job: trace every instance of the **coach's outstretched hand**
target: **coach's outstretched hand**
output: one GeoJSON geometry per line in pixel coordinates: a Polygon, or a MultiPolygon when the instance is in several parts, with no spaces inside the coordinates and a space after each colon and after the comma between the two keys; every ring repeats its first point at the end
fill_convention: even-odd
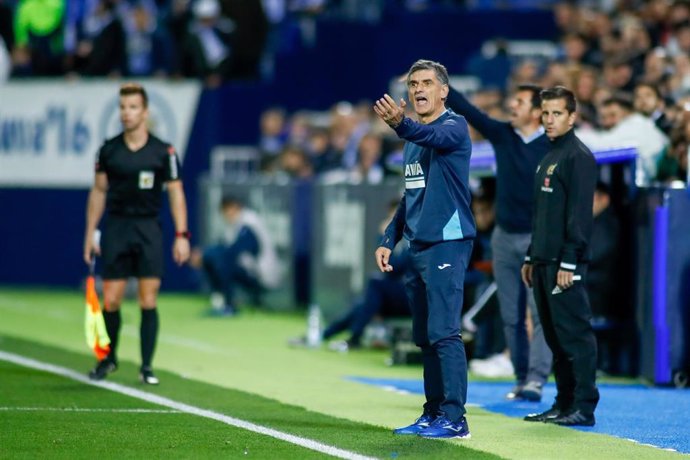
{"type": "Polygon", "coordinates": [[[378,100],[376,102],[373,108],[377,115],[392,128],[396,128],[404,120],[404,109],[406,106],[406,102],[402,99],[400,99],[400,105],[396,104],[392,97],[385,93],[384,96],[378,100]]]}

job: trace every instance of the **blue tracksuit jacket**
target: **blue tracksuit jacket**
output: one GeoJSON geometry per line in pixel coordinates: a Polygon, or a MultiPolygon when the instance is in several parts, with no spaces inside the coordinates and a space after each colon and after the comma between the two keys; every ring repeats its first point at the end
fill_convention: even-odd
{"type": "Polygon", "coordinates": [[[470,207],[471,195],[468,187],[471,144],[465,119],[447,109],[440,117],[428,124],[421,124],[406,117],[395,130],[399,137],[408,141],[404,148],[405,192],[397,211],[382,237],[381,245],[390,249],[403,237],[412,244],[429,245],[445,241],[469,239],[475,237],[476,231],[470,207]]]}

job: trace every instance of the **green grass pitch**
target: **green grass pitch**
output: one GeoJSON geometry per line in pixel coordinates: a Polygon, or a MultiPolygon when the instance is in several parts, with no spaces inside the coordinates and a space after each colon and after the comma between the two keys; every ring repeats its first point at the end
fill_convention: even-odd
{"type": "MultiPolygon", "coordinates": [[[[285,346],[287,338],[304,333],[304,319],[298,315],[247,310],[235,318],[217,318],[206,316],[206,299],[199,296],[165,294],[160,298],[161,334],[154,364],[162,385],[147,388],[137,382],[139,309],[131,302],[124,304],[119,369],[109,380],[114,382],[358,454],[380,458],[523,458],[528,459],[669,458],[675,454],[613,437],[540,424],[530,424],[471,406],[468,416],[473,439],[460,441],[438,441],[392,436],[390,429],[418,417],[423,400],[420,396],[398,394],[347,380],[348,376],[391,378],[421,378],[420,367],[385,367],[386,352],[374,351],[340,354],[322,350],[291,349],[285,346]]],[[[0,361],[0,458],[144,458],[321,458],[327,455],[200,416],[182,413],[70,379],[0,361]]],[[[0,350],[85,373],[95,363],[83,339],[83,296],[80,292],[4,289],[0,291],[0,350]]]]}

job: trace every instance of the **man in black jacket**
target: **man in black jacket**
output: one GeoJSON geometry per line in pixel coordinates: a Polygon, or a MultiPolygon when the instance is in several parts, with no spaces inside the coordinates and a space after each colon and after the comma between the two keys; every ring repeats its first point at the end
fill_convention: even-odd
{"type": "Polygon", "coordinates": [[[592,214],[593,198],[597,174],[596,163],[591,152],[574,134],[573,127],[576,116],[576,103],[573,92],[559,86],[542,91],[542,123],[551,142],[551,149],[538,166],[534,184],[535,204],[532,239],[522,270],[523,282],[533,288],[537,307],[547,343],[553,352],[557,394],[552,408],[540,414],[531,414],[525,417],[525,421],[545,421],[567,426],[593,426],[595,422],[594,413],[599,397],[595,381],[597,359],[596,341],[590,322],[592,314],[585,283],[593,218],[592,214]]]}
{"type": "Polygon", "coordinates": [[[516,379],[516,387],[505,396],[510,400],[541,401],[543,387],[551,370],[552,359],[551,352],[545,341],[531,289],[526,289],[521,280],[520,271],[530,240],[533,205],[533,191],[528,185],[533,181],[534,172],[539,163],[550,148],[550,143],[540,122],[541,110],[540,87],[532,85],[520,85],[510,99],[510,121],[502,121],[491,118],[476,108],[460,93],[451,88],[446,105],[462,116],[493,145],[496,159],[496,226],[491,237],[493,271],[497,286],[498,297],[506,344],[509,348],[516,379]],[[533,326],[532,341],[528,340],[525,318],[528,304],[531,312],[533,326]]]}

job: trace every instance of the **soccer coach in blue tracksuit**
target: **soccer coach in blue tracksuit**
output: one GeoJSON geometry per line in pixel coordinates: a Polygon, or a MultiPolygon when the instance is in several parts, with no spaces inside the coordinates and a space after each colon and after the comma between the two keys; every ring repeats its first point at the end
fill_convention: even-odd
{"type": "Polygon", "coordinates": [[[460,318],[463,296],[464,275],[468,264],[476,231],[470,208],[471,195],[468,187],[471,146],[466,120],[444,107],[449,92],[447,71],[442,64],[420,59],[413,64],[407,75],[408,96],[418,117],[419,123],[404,116],[405,101],[399,106],[388,94],[378,100],[373,108],[378,116],[394,129],[399,137],[407,141],[404,148],[405,192],[395,215],[386,230],[375,256],[380,269],[385,272],[395,269],[388,262],[393,247],[403,236],[410,244],[411,268],[405,278],[406,291],[413,316],[413,338],[423,353],[425,400],[424,413],[411,425],[395,430],[395,434],[417,434],[424,437],[445,438],[467,438],[470,434],[464,414],[467,390],[467,365],[464,347],[460,334],[460,318]]]}

